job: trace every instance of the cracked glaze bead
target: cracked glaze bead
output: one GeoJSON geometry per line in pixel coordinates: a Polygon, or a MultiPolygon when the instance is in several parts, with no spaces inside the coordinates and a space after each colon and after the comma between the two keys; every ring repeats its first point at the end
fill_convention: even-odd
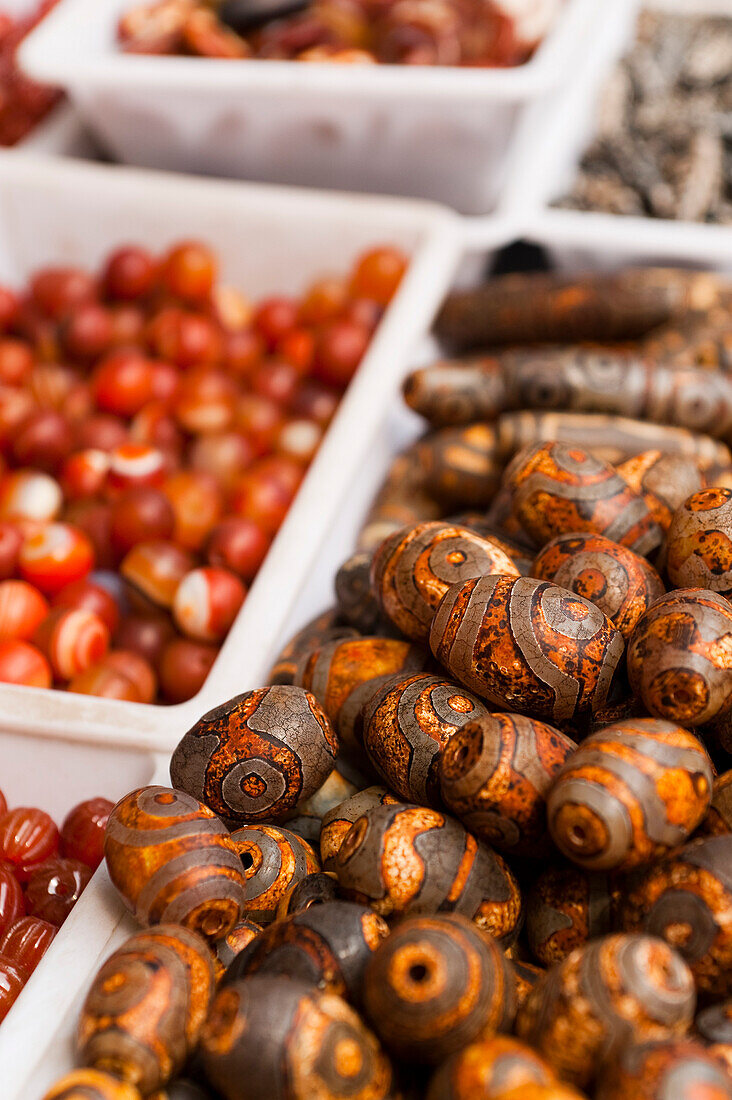
{"type": "Polygon", "coordinates": [[[666,568],[670,579],[677,588],[699,587],[729,597],[732,593],[732,488],[713,487],[694,493],[676,510],[668,530],[666,544],[666,568]]]}
{"type": "Polygon", "coordinates": [[[320,837],[320,854],[324,870],[334,871],[336,858],[343,840],[356,820],[369,809],[377,805],[388,804],[396,805],[400,801],[383,786],[374,785],[358,792],[329,811],[323,816],[320,837]]]}
{"type": "Polygon", "coordinates": [[[316,854],[307,842],[288,830],[272,826],[257,824],[236,829],[231,835],[231,840],[240,858],[244,881],[244,894],[243,913],[247,918],[261,924],[269,923],[276,919],[278,905],[286,894],[307,876],[321,869],[316,854]]]}

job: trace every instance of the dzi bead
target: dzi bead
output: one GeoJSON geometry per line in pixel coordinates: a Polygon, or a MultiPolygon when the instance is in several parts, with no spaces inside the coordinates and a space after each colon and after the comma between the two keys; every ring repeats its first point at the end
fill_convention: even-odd
{"type": "Polygon", "coordinates": [[[561,1078],[582,1087],[590,1083],[605,1061],[611,1061],[628,1043],[683,1035],[693,1018],[695,997],[692,975],[681,957],[663,942],[649,936],[610,935],[577,950],[550,970],[537,984],[519,1011],[516,1030],[519,1037],[532,1045],[561,1078]]]}
{"type": "Polygon", "coordinates": [[[303,981],[353,1001],[359,1001],[365,970],[373,954],[390,932],[387,923],[369,908],[351,902],[333,901],[316,905],[272,924],[233,962],[227,974],[227,982],[255,974],[281,975],[303,981]]]}
{"type": "Polygon", "coordinates": [[[719,836],[732,833],[732,768],[715,778],[712,789],[712,800],[707,814],[699,827],[698,833],[708,836],[719,836]]]}
{"type": "Polygon", "coordinates": [[[520,1007],[527,998],[531,991],[545,972],[544,968],[522,960],[511,959],[511,962],[516,982],[517,1003],[520,1007]]]}
{"type": "Polygon", "coordinates": [[[262,926],[248,919],[244,919],[236,924],[232,930],[223,938],[217,941],[214,947],[215,955],[214,964],[216,971],[217,981],[221,978],[239,953],[243,951],[262,930],[262,926]]]}
{"type": "Polygon", "coordinates": [[[677,588],[698,587],[728,596],[732,595],[732,488],[706,488],[691,495],[677,510],[668,529],[666,545],[666,568],[670,579],[677,588]]]}
{"type": "Polygon", "coordinates": [[[300,688],[289,685],[278,685],[241,694],[204,715],[184,736],[174,752],[171,762],[171,780],[173,785],[205,803],[215,812],[230,821],[242,823],[272,822],[284,820],[300,802],[314,794],[332,771],[338,748],[337,737],[325,712],[314,696],[300,688]]]}
{"type": "Polygon", "coordinates": [[[725,1063],[728,1073],[732,1073],[732,1001],[727,1000],[720,1003],[708,1006],[699,1013],[695,1020],[695,1030],[699,1037],[705,1044],[709,1053],[720,1059],[725,1063]]]}
{"type": "Polygon", "coordinates": [[[670,723],[641,718],[611,725],[585,739],[560,771],[547,797],[548,822],[553,841],[565,856],[587,870],[625,870],[663,856],[667,851],[685,843],[703,819],[711,800],[713,766],[701,742],[691,733],[670,723]]]}
{"type": "Polygon", "coordinates": [[[366,1029],[354,1011],[338,996],[321,992],[292,978],[269,976],[255,976],[228,984],[219,991],[203,1031],[200,1050],[204,1069],[211,1084],[227,1100],[240,1100],[245,1081],[248,1100],[311,1100],[312,1096],[328,1100],[390,1100],[394,1078],[390,1064],[372,1033],[366,1029]]]}
{"type": "Polygon", "coordinates": [[[282,898],[277,909],[277,921],[281,920],[288,916],[305,911],[312,907],[338,900],[338,882],[337,877],[333,872],[325,871],[319,871],[308,875],[300,882],[289,890],[282,898]]]}
{"type": "Polygon", "coordinates": [[[483,936],[470,921],[458,915],[442,915],[406,918],[377,949],[367,966],[363,994],[366,1014],[387,1048],[400,1058],[434,1064],[476,1039],[510,1029],[516,1009],[515,979],[509,964],[494,939],[483,936]]]}
{"type": "Polygon", "coordinates": [[[372,567],[373,590],[385,614],[405,636],[417,641],[428,641],[431,622],[440,601],[451,585],[488,574],[520,575],[513,561],[498,545],[466,528],[433,521],[400,530],[384,542],[375,554],[372,567]]]}
{"type": "Polygon", "coordinates": [[[210,952],[203,939],[177,925],[162,925],[132,937],[105,962],[97,974],[82,1009],[77,1032],[78,1054],[85,1065],[109,1072],[134,1085],[145,1095],[163,1086],[179,1073],[196,1044],[214,993],[214,968],[210,952]]]}
{"type": "Polygon", "coordinates": [[[335,591],[340,617],[362,634],[377,633],[382,617],[379,605],[372,591],[370,578],[373,556],[370,550],[356,552],[342,564],[335,576],[335,591]]]}
{"type": "Polygon", "coordinates": [[[288,643],[280,653],[267,678],[270,684],[285,684],[293,682],[299,660],[302,655],[329,642],[358,636],[358,631],[347,625],[341,625],[337,609],[329,609],[318,616],[301,629],[288,643]]]}
{"type": "Polygon", "coordinates": [[[71,1072],[57,1082],[44,1096],[43,1100],[143,1100],[137,1088],[106,1073],[91,1069],[78,1069],[71,1072]]]}
{"type": "Polygon", "coordinates": [[[526,935],[531,954],[543,965],[550,966],[565,959],[575,948],[583,946],[589,940],[608,933],[612,930],[618,901],[618,891],[603,874],[591,874],[577,867],[560,865],[548,868],[539,875],[528,893],[526,907],[526,935]]]}
{"type": "Polygon", "coordinates": [[[383,916],[402,914],[433,914],[442,910],[454,911],[475,921],[479,927],[507,944],[516,938],[521,912],[521,897],[516,881],[501,857],[473,837],[455,820],[427,808],[398,804],[379,806],[366,811],[353,825],[341,844],[334,868],[344,892],[356,900],[369,904],[383,916]]]}
{"type": "Polygon", "coordinates": [[[310,846],[298,836],[283,828],[259,824],[241,828],[231,833],[231,840],[239,856],[244,880],[244,894],[243,911],[247,918],[261,924],[265,924],[275,920],[278,905],[285,895],[308,875],[320,870],[318,858],[310,846]]]}
{"type": "Polygon", "coordinates": [[[509,854],[540,857],[551,851],[546,829],[546,795],[555,776],[576,748],[576,744],[558,730],[539,721],[513,714],[486,714],[470,721],[453,734],[440,757],[438,767],[442,799],[449,810],[459,818],[468,830],[480,839],[509,854]]]}
{"type": "Polygon", "coordinates": [[[450,673],[478,695],[497,706],[510,706],[513,710],[555,723],[585,723],[605,702],[624,649],[623,638],[596,605],[550,583],[522,577],[488,576],[453,586],[443,598],[433,621],[429,643],[435,656],[450,673]]]}
{"type": "Polygon", "coordinates": [[[214,940],[224,937],[239,920],[246,907],[245,881],[237,851],[224,825],[209,809],[187,794],[164,787],[154,786],[136,790],[124,797],[111,812],[105,837],[104,852],[111,880],[138,921],[144,925],[175,921],[214,940]]]}
{"type": "Polygon", "coordinates": [[[549,581],[586,599],[597,605],[627,640],[641,616],[665,591],[661,578],[651,565],[631,550],[600,535],[579,533],[555,538],[541,550],[532,567],[531,575],[537,579],[549,581]]]}
{"type": "Polygon", "coordinates": [[[500,1035],[484,1041],[476,1041],[446,1059],[431,1077],[425,1100],[474,1100],[478,1097],[490,1100],[512,1090],[533,1084],[550,1086],[555,1080],[553,1071],[530,1047],[512,1037],[500,1035]]]}
{"type": "Polygon", "coordinates": [[[440,755],[456,732],[465,724],[485,714],[485,707],[480,700],[462,688],[438,676],[421,673],[408,677],[398,677],[387,680],[363,709],[363,744],[375,769],[393,791],[403,799],[425,805],[440,806],[438,771],[440,755]]]}
{"type": "Polygon", "coordinates": [[[603,1075],[596,1094],[597,1100],[670,1100],[676,1097],[691,1097],[696,1093],[710,1100],[732,1100],[732,1082],[723,1065],[700,1044],[687,1039],[630,1045],[621,1051],[603,1075]]]}
{"type": "Polygon", "coordinates": [[[658,717],[687,726],[700,726],[721,716],[732,707],[732,658],[729,641],[732,634],[732,606],[723,596],[701,589],[684,589],[668,593],[657,600],[639,621],[628,643],[627,664],[630,683],[635,694],[641,698],[648,711],[658,717]]]}
{"type": "Polygon", "coordinates": [[[383,786],[371,786],[355,794],[335,807],[323,816],[320,837],[320,854],[324,870],[334,872],[336,858],[341,845],[354,822],[368,810],[382,804],[398,805],[398,799],[383,786]]]}
{"type": "Polygon", "coordinates": [[[687,497],[704,487],[704,479],[698,463],[690,456],[668,453],[662,450],[647,450],[628,459],[617,466],[617,472],[627,484],[644,498],[652,515],[663,531],[668,531],[674,513],[687,497]]]}
{"type": "Polygon", "coordinates": [[[451,510],[463,507],[486,507],[499,485],[502,470],[495,429],[486,423],[474,423],[465,426],[437,429],[416,444],[416,455],[423,474],[425,486],[430,495],[451,510]]]}

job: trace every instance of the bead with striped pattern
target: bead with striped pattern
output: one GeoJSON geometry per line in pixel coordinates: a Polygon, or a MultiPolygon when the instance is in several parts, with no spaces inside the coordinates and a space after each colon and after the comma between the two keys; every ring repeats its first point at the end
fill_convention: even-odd
{"type": "Polygon", "coordinates": [[[511,1090],[534,1084],[551,1085],[555,1080],[553,1070],[529,1046],[510,1036],[498,1035],[492,1038],[470,1044],[448,1058],[432,1075],[426,1094],[426,1100],[474,1100],[478,1097],[489,1100],[511,1090]]]}
{"type": "Polygon", "coordinates": [[[708,1100],[732,1100],[732,1078],[710,1050],[706,1050],[702,1044],[686,1038],[654,1042],[630,1046],[619,1052],[616,1060],[609,1062],[596,1093],[596,1100],[692,1100],[696,1096],[708,1100]]]}
{"type": "Polygon", "coordinates": [[[267,677],[267,682],[271,684],[289,684],[293,683],[299,659],[306,653],[328,642],[345,638],[358,636],[358,631],[347,625],[341,625],[339,609],[331,608],[317,616],[293,636],[279,654],[267,677]]]}
{"type": "Polygon", "coordinates": [[[398,799],[388,791],[386,787],[375,785],[358,792],[323,815],[320,837],[320,855],[324,871],[334,871],[336,859],[343,840],[356,820],[369,809],[375,806],[385,804],[398,804],[398,799]]]}
{"type": "Polygon", "coordinates": [[[533,883],[527,895],[526,912],[526,936],[531,953],[543,966],[550,966],[565,959],[575,948],[583,946],[589,940],[608,933],[613,929],[619,895],[618,887],[611,883],[606,875],[600,873],[592,874],[571,865],[561,864],[546,868],[533,883]]]}
{"type": "Polygon", "coordinates": [[[516,981],[517,1002],[518,1006],[522,1005],[535,985],[545,972],[545,969],[522,959],[511,958],[511,963],[516,981]]]}
{"type": "Polygon", "coordinates": [[[710,1053],[724,1062],[732,1080],[732,1000],[728,999],[719,1003],[708,1006],[699,1012],[695,1020],[695,1031],[710,1053]]]}
{"type": "Polygon", "coordinates": [[[143,1100],[137,1088],[106,1073],[92,1069],[76,1069],[62,1078],[44,1095],[43,1100],[143,1100]]]}
{"type": "Polygon", "coordinates": [[[247,918],[261,924],[268,924],[276,919],[278,905],[285,895],[308,875],[321,870],[317,855],[306,841],[288,830],[280,827],[258,824],[237,829],[231,835],[231,840],[239,857],[244,879],[244,893],[243,912],[247,918]]]}
{"type": "Polygon", "coordinates": [[[214,964],[216,972],[217,982],[221,979],[229,966],[234,960],[262,930],[262,926],[251,920],[243,919],[237,923],[231,931],[226,936],[215,943],[214,948],[214,964]]]}
{"type": "Polygon", "coordinates": [[[303,880],[290,889],[282,898],[277,909],[277,921],[281,920],[288,916],[304,911],[314,906],[333,901],[338,900],[338,881],[336,876],[333,872],[325,871],[318,871],[306,876],[303,880]]]}
{"type": "Polygon", "coordinates": [[[687,497],[704,487],[704,479],[698,462],[691,456],[671,453],[661,450],[646,450],[617,465],[617,472],[630,487],[643,496],[653,517],[664,532],[668,531],[674,513],[687,497]]]}

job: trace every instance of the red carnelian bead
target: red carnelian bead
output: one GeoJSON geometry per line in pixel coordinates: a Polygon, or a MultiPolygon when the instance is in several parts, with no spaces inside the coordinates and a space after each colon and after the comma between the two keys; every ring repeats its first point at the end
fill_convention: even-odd
{"type": "Polygon", "coordinates": [[[57,853],[60,841],[60,834],[51,817],[39,808],[17,807],[9,811],[0,818],[0,854],[14,865],[16,877],[22,882],[26,881],[29,875],[37,866],[57,853]]]}
{"type": "Polygon", "coordinates": [[[262,363],[253,373],[251,377],[251,384],[253,391],[273,401],[282,406],[289,406],[297,390],[300,380],[300,375],[297,369],[290,363],[283,361],[274,361],[270,360],[262,363]]]}
{"type": "Polygon", "coordinates": [[[167,470],[166,458],[162,451],[147,444],[128,442],[117,447],[110,453],[110,467],[107,480],[109,494],[118,494],[133,487],[148,486],[159,487],[164,483],[167,470]]]}
{"type": "Polygon", "coordinates": [[[20,303],[17,295],[9,288],[0,286],[0,329],[6,331],[14,325],[19,315],[20,303]]]}
{"type": "Polygon", "coordinates": [[[32,644],[18,639],[0,642],[0,682],[33,687],[50,688],[52,681],[51,667],[43,654],[32,644]]]}
{"type": "Polygon", "coordinates": [[[358,260],[354,268],[350,285],[351,291],[354,295],[372,299],[383,306],[387,305],[397,289],[407,267],[407,258],[401,251],[393,247],[382,246],[364,253],[358,260]]]}
{"type": "Polygon", "coordinates": [[[0,384],[18,385],[28,380],[34,365],[35,360],[32,350],[25,341],[8,337],[0,339],[0,384]]]}
{"type": "Polygon", "coordinates": [[[92,612],[104,622],[111,634],[116,630],[119,620],[119,606],[117,601],[107,588],[88,579],[83,579],[64,586],[54,597],[52,603],[55,608],[80,609],[92,612]]]}
{"type": "Polygon", "coordinates": [[[61,829],[61,852],[63,856],[81,861],[94,871],[102,861],[104,833],[109,816],[114,804],[110,801],[103,798],[94,798],[82,802],[73,807],[64,820],[61,829]]]}
{"type": "Polygon", "coordinates": [[[26,911],[24,894],[20,883],[13,872],[5,867],[0,869],[0,937],[17,921],[24,916],[26,911]]]}
{"type": "Polygon", "coordinates": [[[65,351],[71,358],[85,363],[97,359],[107,351],[112,344],[114,335],[112,318],[109,310],[101,305],[92,302],[82,305],[69,316],[62,327],[62,340],[65,351]]]}
{"type": "Polygon", "coordinates": [[[163,652],[160,667],[160,678],[161,688],[167,700],[172,703],[184,702],[196,695],[203,685],[218,654],[218,647],[179,638],[170,643],[163,652]]]}
{"type": "Polygon", "coordinates": [[[138,349],[122,349],[111,352],[98,364],[93,373],[91,380],[92,393],[98,407],[104,411],[127,417],[132,416],[153,398],[152,381],[153,376],[149,359],[138,349]]]}
{"type": "Polygon", "coordinates": [[[206,302],[209,298],[217,278],[217,263],[214,254],[207,245],[194,241],[183,241],[174,246],[162,260],[161,280],[166,290],[172,295],[187,302],[195,303],[206,302]]]}
{"type": "Polygon", "coordinates": [[[69,692],[74,693],[138,703],[142,701],[136,686],[127,676],[103,661],[73,678],[66,687],[69,692]]]}
{"type": "Polygon", "coordinates": [[[294,498],[303,476],[302,466],[290,459],[280,455],[257,461],[242,477],[232,494],[231,505],[236,513],[255,522],[270,534],[274,534],[281,524],[294,498]]]}
{"type": "Polygon", "coordinates": [[[221,641],[227,634],[243,602],[246,592],[244,585],[234,573],[219,567],[202,567],[192,571],[183,579],[176,592],[173,604],[173,618],[182,633],[196,640],[211,642],[221,641]]]}
{"type": "Polygon", "coordinates": [[[290,407],[293,415],[314,421],[324,428],[328,426],[338,408],[339,396],[334,390],[318,381],[310,378],[302,382],[293,398],[290,407]]]}
{"type": "Polygon", "coordinates": [[[12,578],[16,572],[19,553],[23,540],[22,534],[14,524],[9,522],[0,522],[0,580],[12,578]]]}
{"type": "Polygon", "coordinates": [[[169,617],[161,615],[156,616],[128,615],[122,620],[115,636],[115,645],[122,649],[135,652],[148,661],[153,668],[158,668],[165,647],[175,636],[175,631],[169,617]]]}
{"type": "Polygon", "coordinates": [[[36,631],[34,642],[49,660],[55,677],[62,680],[69,680],[97,664],[105,654],[109,646],[110,636],[108,628],[99,616],[88,610],[83,609],[55,608],[36,631]]]}
{"type": "Polygon", "coordinates": [[[31,638],[38,627],[48,614],[49,610],[48,603],[38,589],[24,581],[11,579],[0,582],[0,640],[17,639],[27,640],[31,638]]]}
{"type": "Polygon", "coordinates": [[[64,514],[64,519],[73,526],[84,532],[93,546],[96,566],[100,569],[111,568],[115,562],[111,546],[111,505],[104,501],[89,499],[69,503],[64,514]]]}
{"type": "Polygon", "coordinates": [[[46,362],[58,361],[61,357],[57,336],[57,325],[44,314],[30,296],[20,302],[18,313],[14,326],[15,334],[24,337],[31,343],[36,357],[46,362]]]}
{"type": "Polygon", "coordinates": [[[144,311],[137,306],[130,304],[123,304],[110,306],[110,315],[112,326],[112,345],[116,347],[125,347],[143,343],[146,324],[146,316],[144,311]]]}
{"type": "Polygon", "coordinates": [[[356,370],[369,344],[370,336],[369,330],[353,321],[343,320],[336,320],[323,328],[318,339],[316,355],[315,373],[320,380],[341,389],[347,386],[356,370]]]}
{"type": "Polygon", "coordinates": [[[370,298],[354,298],[348,303],[341,316],[342,320],[354,323],[366,329],[370,334],[374,332],[383,316],[384,308],[370,298]]]}
{"type": "Polygon", "coordinates": [[[79,385],[80,379],[78,373],[72,368],[55,363],[40,363],[33,367],[27,386],[37,405],[45,409],[53,409],[59,411],[69,396],[73,388],[79,385]]]}
{"type": "Polygon", "coordinates": [[[210,307],[212,316],[221,328],[227,333],[233,333],[245,330],[250,324],[253,312],[252,302],[238,289],[229,285],[217,284],[212,291],[210,307]]]}
{"type": "Polygon", "coordinates": [[[329,277],[314,282],[307,291],[299,307],[299,318],[302,324],[318,326],[335,318],[340,314],[347,301],[348,291],[345,281],[341,279],[329,277]]]}
{"type": "Polygon", "coordinates": [[[316,453],[322,439],[323,433],[321,426],[311,419],[300,418],[286,421],[282,426],[275,439],[275,446],[276,452],[303,464],[308,465],[316,453]]]}
{"type": "Polygon", "coordinates": [[[125,442],[128,436],[128,430],[123,420],[118,417],[106,414],[96,414],[80,424],[77,432],[76,443],[80,449],[96,449],[106,452],[110,452],[125,442]]]}
{"type": "Polygon", "coordinates": [[[36,406],[32,394],[26,390],[8,386],[0,386],[0,445],[6,452],[13,441],[21,423],[33,412],[36,406]]]}
{"type": "Polygon", "coordinates": [[[91,878],[91,869],[80,861],[75,859],[55,858],[48,860],[32,872],[29,878],[26,890],[26,901],[29,914],[37,917],[50,923],[58,928],[64,923],[91,878]]]}
{"type": "Polygon", "coordinates": [[[254,326],[264,339],[269,349],[273,350],[286,334],[296,327],[298,320],[298,304],[291,299],[283,297],[271,297],[260,302],[256,308],[253,319],[254,326]]]}
{"type": "Polygon", "coordinates": [[[238,400],[235,412],[235,427],[249,439],[258,455],[264,455],[272,449],[274,439],[284,420],[284,415],[280,406],[272,399],[253,393],[244,393],[238,400]]]}
{"type": "Polygon", "coordinates": [[[95,282],[91,275],[79,269],[59,267],[48,267],[38,271],[31,279],[31,292],[34,302],[46,316],[54,320],[59,320],[76,307],[94,299],[96,292],[95,282]]]}
{"type": "Polygon", "coordinates": [[[259,363],[266,351],[266,345],[261,335],[252,328],[247,328],[226,335],[224,343],[223,361],[226,368],[231,374],[240,377],[247,377],[259,363]]]}
{"type": "Polygon", "coordinates": [[[119,248],[109,256],[102,277],[102,283],[106,294],[115,300],[132,301],[146,297],[154,288],[157,275],[157,264],[148,251],[138,246],[130,245],[119,248]]]}
{"type": "MultiPolygon", "coordinates": [[[[180,385],[181,376],[179,371],[174,364],[162,360],[152,359],[150,363],[153,404],[158,403],[167,408],[174,399],[180,385]]],[[[148,407],[147,405],[135,415],[139,416],[148,407]]]]}
{"type": "Polygon", "coordinates": [[[127,490],[114,502],[112,512],[111,535],[113,549],[122,558],[131,548],[141,542],[159,539],[166,540],[172,535],[175,522],[175,515],[169,500],[161,490],[148,486],[138,486],[127,490]]]}
{"type": "Polygon", "coordinates": [[[5,1018],[22,991],[27,980],[27,974],[20,966],[0,955],[0,1023],[5,1018]]]}
{"type": "Polygon", "coordinates": [[[132,442],[153,447],[165,454],[168,465],[174,458],[179,459],[183,446],[183,435],[170,412],[166,401],[155,401],[148,404],[136,414],[130,424],[129,433],[132,442]]]}
{"type": "Polygon", "coordinates": [[[230,570],[239,575],[245,582],[251,582],[261,565],[269,549],[271,538],[252,520],[241,517],[228,517],[215,527],[211,534],[207,549],[207,557],[210,564],[230,570]]]}
{"type": "Polygon", "coordinates": [[[286,362],[293,366],[300,376],[307,374],[313,365],[315,350],[315,338],[312,332],[303,328],[295,328],[285,335],[277,346],[277,354],[286,362]]]}
{"type": "Polygon", "coordinates": [[[182,579],[195,566],[193,556],[180,546],[171,541],[153,541],[137,544],[124,558],[120,567],[120,573],[136,593],[140,594],[146,602],[158,607],[168,608],[172,607],[175,592],[182,579]]]}
{"type": "Polygon", "coordinates": [[[56,471],[74,447],[74,439],[70,424],[65,416],[51,409],[41,409],[31,414],[19,425],[12,444],[11,453],[13,461],[18,465],[32,467],[50,472],[56,471]]]}
{"type": "Polygon", "coordinates": [[[77,382],[71,388],[60,406],[60,410],[71,424],[74,432],[75,446],[77,442],[77,433],[81,423],[91,416],[94,410],[94,405],[89,386],[86,382],[77,382]]]}
{"type": "Polygon", "coordinates": [[[92,544],[84,532],[66,523],[48,523],[25,540],[20,550],[18,566],[22,578],[34,585],[47,595],[53,595],[66,585],[87,575],[94,566],[94,552],[92,544]]]}
{"type": "Polygon", "coordinates": [[[111,460],[107,452],[94,448],[87,448],[70,455],[63,464],[59,477],[60,483],[67,500],[76,500],[98,496],[104,489],[111,460]]]}
{"type": "Polygon", "coordinates": [[[174,307],[164,307],[153,317],[146,329],[146,337],[149,345],[156,355],[182,368],[194,366],[211,366],[221,361],[224,353],[224,341],[221,333],[213,320],[203,315],[174,307]]]}
{"type": "Polygon", "coordinates": [[[186,549],[195,550],[201,549],[212,529],[221,517],[223,510],[223,500],[221,491],[214,477],[200,471],[188,470],[179,472],[168,478],[164,486],[164,491],[173,507],[175,514],[174,541],[186,549]]]}
{"type": "Polygon", "coordinates": [[[234,417],[237,395],[237,389],[231,378],[223,372],[199,369],[187,373],[181,381],[173,406],[173,411],[179,425],[186,431],[193,434],[226,431],[231,425],[234,417]]]}
{"type": "Polygon", "coordinates": [[[215,477],[218,483],[226,490],[230,489],[236,482],[241,473],[251,464],[255,457],[255,449],[246,436],[241,433],[230,431],[199,436],[192,445],[188,456],[189,462],[192,468],[215,477]]]}
{"type": "Polygon", "coordinates": [[[57,928],[48,922],[33,916],[23,916],[7,929],[0,942],[0,955],[14,963],[22,971],[29,976],[33,973],[57,933],[57,928]]]}
{"type": "Polygon", "coordinates": [[[63,500],[63,495],[60,485],[55,479],[44,473],[32,470],[17,470],[4,474],[0,480],[0,515],[3,519],[28,520],[43,522],[53,519],[59,513],[63,500]]]}
{"type": "Polygon", "coordinates": [[[157,692],[157,678],[154,670],[149,661],[133,651],[119,649],[110,651],[101,663],[107,668],[112,669],[125,676],[135,687],[139,702],[148,704],[154,702],[157,692]]]}

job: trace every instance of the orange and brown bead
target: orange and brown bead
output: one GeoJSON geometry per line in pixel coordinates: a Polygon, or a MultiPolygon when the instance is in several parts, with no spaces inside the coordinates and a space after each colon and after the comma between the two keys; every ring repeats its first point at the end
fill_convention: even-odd
{"type": "Polygon", "coordinates": [[[546,826],[546,795],[554,778],[577,747],[573,741],[558,730],[542,722],[516,714],[486,714],[471,721],[455,732],[444,749],[439,761],[440,790],[445,805],[475,836],[507,854],[544,857],[551,849],[546,826]]]}
{"type": "Polygon", "coordinates": [[[722,1061],[732,1078],[732,1000],[726,1000],[709,1006],[700,1011],[695,1020],[695,1033],[704,1044],[710,1054],[722,1061]]]}
{"type": "Polygon", "coordinates": [[[120,800],[111,812],[104,839],[104,852],[111,881],[140,924],[147,926],[168,922],[178,923],[213,940],[223,938],[242,917],[245,903],[245,885],[240,861],[227,829],[210,809],[186,793],[159,785],[135,790],[120,800]]]}
{"type": "Polygon", "coordinates": [[[705,817],[698,828],[698,833],[707,836],[720,836],[732,833],[732,768],[715,778],[713,783],[711,804],[705,817]]]}
{"type": "Polygon", "coordinates": [[[334,871],[336,859],[341,845],[354,822],[368,810],[378,805],[387,804],[397,805],[400,801],[385,787],[376,785],[364,789],[339,804],[323,816],[320,837],[320,857],[325,871],[334,871]]]}
{"type": "Polygon", "coordinates": [[[497,1035],[488,1039],[471,1043],[445,1060],[432,1075],[426,1094],[426,1100],[495,1100],[508,1091],[534,1085],[550,1086],[556,1082],[554,1073],[547,1063],[527,1045],[508,1035],[497,1035]]]}
{"type": "Polygon", "coordinates": [[[258,824],[237,829],[231,835],[231,841],[239,858],[244,881],[244,893],[243,912],[247,918],[261,924],[267,924],[276,919],[278,905],[287,893],[307,876],[321,869],[317,855],[307,842],[292,832],[280,827],[258,824]]]}
{"type": "Polygon", "coordinates": [[[331,641],[357,637],[359,632],[350,626],[341,623],[339,609],[331,608],[317,616],[293,636],[278,656],[268,675],[267,680],[269,684],[293,684],[298,662],[304,654],[331,641]]]}
{"type": "Polygon", "coordinates": [[[565,959],[576,948],[584,946],[589,940],[613,931],[617,909],[619,892],[617,886],[605,874],[593,874],[571,865],[556,865],[548,868],[541,873],[528,892],[526,906],[526,937],[532,955],[545,966],[550,966],[565,959]]]}
{"type": "Polygon", "coordinates": [[[630,1043],[683,1035],[691,1023],[695,1005],[695,993],[692,975],[680,955],[660,940],[652,936],[615,934],[603,937],[573,951],[564,961],[553,966],[534,988],[518,1013],[516,1030],[519,1037],[532,1045],[562,1079],[581,1087],[588,1085],[599,1072],[604,1061],[611,1060],[630,1043]]]}
{"type": "Polygon", "coordinates": [[[214,964],[216,972],[217,981],[220,981],[229,966],[237,955],[245,949],[262,930],[262,926],[251,920],[245,919],[238,922],[228,935],[214,944],[214,964]]]}
{"type": "Polygon", "coordinates": [[[109,1074],[95,1069],[75,1069],[61,1079],[44,1095],[43,1100],[142,1100],[142,1095],[136,1087],[109,1074]]]}
{"type": "Polygon", "coordinates": [[[511,958],[511,962],[516,982],[517,1005],[521,1007],[531,991],[545,972],[545,969],[522,959],[511,958]]]}
{"type": "Polygon", "coordinates": [[[87,1066],[108,1072],[137,1087],[144,1096],[164,1086],[179,1073],[196,1045],[213,997],[215,987],[214,966],[210,950],[202,938],[180,926],[162,925],[132,937],[105,962],[97,974],[81,1011],[77,1033],[77,1048],[80,1059],[87,1066]]]}
{"type": "Polygon", "coordinates": [[[630,487],[644,498],[653,517],[664,532],[668,531],[674,513],[687,497],[704,487],[704,478],[698,464],[693,457],[681,454],[675,454],[657,449],[644,451],[627,459],[617,466],[617,472],[630,487]]]}
{"type": "Polygon", "coordinates": [[[462,426],[440,428],[425,436],[415,447],[427,492],[446,508],[452,510],[464,507],[486,507],[499,486],[503,467],[495,429],[483,421],[462,426]]]}
{"type": "Polygon", "coordinates": [[[701,490],[688,497],[675,513],[667,533],[666,548],[666,568],[669,578],[677,588],[702,588],[729,597],[732,593],[732,488],[714,487],[701,490]]]}
{"type": "Polygon", "coordinates": [[[712,797],[713,765],[701,741],[688,731],[669,722],[642,718],[613,724],[585,739],[557,775],[547,798],[548,825],[553,841],[565,856],[588,871],[625,870],[661,857],[672,849],[685,843],[705,816],[712,797]]]}
{"type": "Polygon", "coordinates": [[[325,871],[319,871],[308,875],[286,893],[281,900],[277,909],[276,919],[280,921],[287,917],[325,903],[338,900],[338,882],[337,877],[333,872],[325,871]]]}
{"type": "Polygon", "coordinates": [[[596,1100],[672,1100],[691,1100],[697,1096],[706,1100],[732,1100],[732,1081],[724,1065],[700,1043],[687,1038],[630,1045],[618,1053],[617,1058],[607,1064],[596,1094],[596,1100]]]}

